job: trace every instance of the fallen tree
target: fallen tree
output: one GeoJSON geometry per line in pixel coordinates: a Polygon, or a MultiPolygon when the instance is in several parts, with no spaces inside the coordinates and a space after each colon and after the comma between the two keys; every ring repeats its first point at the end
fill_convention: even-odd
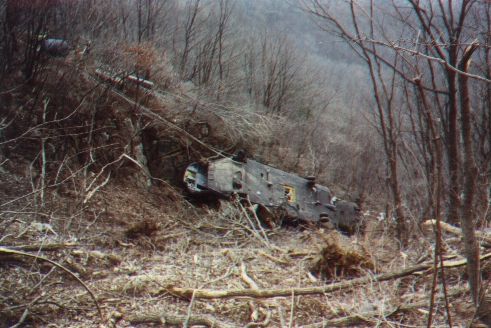
{"type": "MultiPolygon", "coordinates": [[[[389,318],[425,307],[429,307],[429,300],[424,300],[411,304],[404,304],[397,306],[390,310],[385,312],[377,311],[373,311],[355,314],[343,317],[332,319],[324,320],[321,322],[300,326],[300,328],[317,328],[340,327],[350,327],[357,324],[368,323],[378,320],[385,320],[389,318]]],[[[449,292],[449,296],[455,297],[465,292],[465,289],[461,288],[457,288],[449,292]]]]}
{"type": "MultiPolygon", "coordinates": [[[[341,290],[351,288],[373,282],[381,282],[404,277],[423,271],[431,272],[435,265],[431,262],[426,262],[397,272],[385,273],[373,276],[369,275],[367,276],[323,286],[271,289],[241,289],[219,290],[184,288],[176,287],[171,285],[166,287],[166,291],[171,294],[180,297],[189,299],[193,298],[206,299],[231,298],[238,297],[263,298],[286,297],[304,295],[323,294],[341,290]]],[[[468,262],[464,259],[460,260],[446,261],[442,262],[445,268],[451,268],[464,266],[468,262]]],[[[491,252],[480,257],[481,261],[491,258],[491,252]]]]}
{"type": "MultiPolygon", "coordinates": [[[[440,222],[441,229],[447,232],[451,233],[460,237],[464,237],[461,229],[459,228],[444,222],[440,222]]],[[[478,231],[475,232],[477,238],[485,242],[486,243],[491,245],[491,235],[478,231]]],[[[428,220],[423,223],[423,225],[428,226],[435,226],[436,224],[436,220],[428,220]]]]}
{"type": "Polygon", "coordinates": [[[103,314],[96,297],[89,287],[74,273],[70,270],[62,265],[56,262],[45,257],[16,250],[3,247],[0,247],[0,262],[2,262],[2,256],[6,255],[7,256],[13,256],[33,258],[40,261],[49,263],[49,264],[53,265],[58,268],[67,273],[71,276],[85,289],[92,299],[97,309],[97,311],[102,321],[104,321],[103,314]]]}
{"type": "Polygon", "coordinates": [[[173,325],[184,326],[185,324],[189,326],[193,326],[197,325],[209,327],[220,328],[231,328],[235,326],[233,326],[218,320],[210,316],[206,315],[190,315],[192,316],[183,315],[171,314],[163,312],[158,312],[160,313],[155,313],[136,315],[126,318],[126,320],[132,324],[136,324],[153,323],[164,325],[173,325]]]}
{"type": "Polygon", "coordinates": [[[71,243],[55,243],[53,244],[41,244],[25,245],[5,246],[5,247],[11,250],[20,251],[56,251],[64,249],[77,247],[81,246],[79,244],[71,243]]]}
{"type": "MultiPolygon", "coordinates": [[[[320,322],[299,326],[302,328],[316,328],[339,327],[350,327],[354,325],[372,322],[378,320],[386,320],[394,316],[410,312],[421,308],[428,307],[428,299],[410,304],[404,304],[396,306],[386,312],[374,311],[358,313],[342,317],[324,320],[320,322]]],[[[202,325],[207,327],[226,328],[233,327],[230,324],[220,321],[213,317],[208,315],[191,315],[191,316],[171,314],[163,312],[134,315],[127,317],[126,320],[132,324],[154,323],[159,324],[182,325],[186,323],[189,325],[202,325]]],[[[457,288],[449,292],[449,296],[455,297],[465,292],[464,288],[457,288]]],[[[250,324],[245,326],[250,328],[250,324]]]]}

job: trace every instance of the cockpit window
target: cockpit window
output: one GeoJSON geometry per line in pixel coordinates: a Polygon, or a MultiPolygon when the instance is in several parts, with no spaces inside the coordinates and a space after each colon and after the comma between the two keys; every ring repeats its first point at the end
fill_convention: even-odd
{"type": "Polygon", "coordinates": [[[233,178],[232,185],[233,189],[238,190],[242,189],[242,172],[240,171],[238,171],[234,173],[233,178]]]}
{"type": "Polygon", "coordinates": [[[287,185],[284,185],[283,187],[284,191],[284,195],[286,200],[289,204],[295,203],[296,201],[296,193],[295,188],[292,187],[287,185]]]}

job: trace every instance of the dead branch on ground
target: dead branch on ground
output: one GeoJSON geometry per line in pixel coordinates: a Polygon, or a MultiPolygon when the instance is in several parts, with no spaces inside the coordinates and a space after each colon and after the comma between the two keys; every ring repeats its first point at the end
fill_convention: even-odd
{"type": "MultiPolygon", "coordinates": [[[[378,282],[401,278],[420,272],[431,272],[433,269],[433,263],[429,262],[413,266],[397,272],[386,273],[373,276],[367,276],[323,286],[292,288],[268,289],[243,289],[221,290],[214,290],[186,288],[181,288],[173,286],[169,286],[166,288],[169,293],[176,296],[190,299],[194,294],[194,298],[209,299],[243,297],[261,298],[284,297],[290,297],[293,293],[297,296],[304,295],[322,294],[355,287],[373,282],[378,282]]],[[[453,268],[466,265],[467,261],[464,258],[463,260],[447,261],[442,262],[445,268],[453,268]]],[[[481,261],[491,258],[491,252],[480,257],[481,261]]]]}
{"type": "Polygon", "coordinates": [[[96,306],[99,315],[102,321],[104,320],[101,309],[97,300],[94,294],[84,282],[74,273],[62,265],[54,261],[44,257],[37,255],[11,249],[0,247],[0,254],[10,255],[14,255],[33,258],[39,260],[49,263],[61,269],[76,279],[89,294],[93,300],[96,306]]]}
{"type": "Polygon", "coordinates": [[[57,251],[63,249],[71,248],[80,246],[80,245],[73,243],[56,243],[52,244],[44,244],[22,245],[8,246],[8,249],[18,251],[57,251]]]}
{"type": "Polygon", "coordinates": [[[125,319],[132,324],[154,323],[164,325],[175,325],[182,326],[186,322],[191,326],[199,325],[202,326],[218,328],[231,328],[235,326],[223,322],[218,320],[217,319],[207,315],[190,315],[192,316],[184,315],[170,314],[162,312],[158,313],[143,314],[131,316],[125,319]]]}
{"type": "MultiPolygon", "coordinates": [[[[300,328],[317,328],[340,327],[351,327],[354,325],[365,323],[372,323],[377,318],[381,318],[386,319],[394,316],[400,314],[402,314],[416,310],[419,308],[428,307],[428,300],[425,300],[411,304],[406,304],[400,305],[394,308],[389,311],[384,312],[378,311],[372,311],[364,313],[355,314],[339,318],[327,320],[321,322],[305,325],[300,328]]],[[[457,288],[450,292],[449,296],[455,297],[465,292],[465,288],[457,288]]]]}
{"type": "MultiPolygon", "coordinates": [[[[460,228],[454,226],[444,222],[440,222],[440,224],[441,228],[445,231],[461,237],[463,236],[462,231],[460,228]]],[[[491,244],[491,236],[488,234],[478,231],[476,231],[476,237],[484,241],[489,244],[491,244]]],[[[436,224],[436,220],[428,220],[423,223],[423,225],[428,226],[435,226],[436,224]]]]}
{"type": "MultiPolygon", "coordinates": [[[[251,306],[253,310],[251,316],[252,321],[246,325],[247,328],[256,327],[266,327],[270,322],[272,314],[270,309],[265,303],[260,301],[256,303],[261,306],[265,306],[267,309],[264,320],[260,322],[256,322],[259,316],[259,312],[265,312],[258,308],[257,309],[255,305],[251,300],[251,306]]],[[[240,267],[241,273],[240,277],[251,289],[258,290],[260,289],[256,282],[248,275],[245,264],[242,262],[240,267]]]]}

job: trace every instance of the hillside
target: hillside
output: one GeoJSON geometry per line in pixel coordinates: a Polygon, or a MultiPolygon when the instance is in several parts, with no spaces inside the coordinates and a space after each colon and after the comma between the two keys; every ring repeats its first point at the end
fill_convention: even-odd
{"type": "MultiPolygon", "coordinates": [[[[315,1],[180,1],[136,0],[24,1],[7,0],[0,10],[0,179],[0,327],[30,327],[389,327],[456,326],[483,327],[476,319],[490,316],[471,301],[468,244],[465,220],[451,221],[454,190],[448,132],[447,104],[466,105],[466,97],[449,99],[440,66],[427,62],[404,66],[411,58],[373,47],[370,51],[351,52],[365,42],[365,38],[339,38],[354,29],[331,31],[351,22],[350,7],[326,7],[316,22],[300,4],[320,4],[315,1]],[[340,198],[360,204],[363,223],[349,236],[328,222],[306,222],[283,215],[263,215],[262,208],[243,198],[194,197],[185,189],[183,178],[186,166],[232,156],[239,151],[260,162],[303,177],[313,176],[340,198]],[[431,79],[397,76],[419,65],[433,74],[431,79]],[[384,66],[390,58],[394,66],[384,66]]],[[[483,66],[478,60],[480,79],[472,81],[473,128],[478,171],[463,165],[458,169],[460,192],[468,181],[467,171],[480,173],[477,185],[460,193],[459,205],[474,188],[477,196],[471,200],[478,270],[483,304],[490,273],[489,196],[486,169],[489,163],[488,102],[483,66]]],[[[398,25],[384,0],[375,9],[383,18],[377,28],[398,25]]],[[[362,10],[361,26],[371,23],[362,10]]],[[[479,48],[461,46],[461,54],[479,48]]],[[[465,95],[465,78],[457,82],[465,95]]],[[[462,205],[457,213],[470,215],[462,205]]],[[[468,149],[456,158],[467,159],[468,149]]]]}
{"type": "MultiPolygon", "coordinates": [[[[92,66],[76,66],[67,59],[49,61],[41,98],[45,100],[27,112],[17,106],[30,102],[40,83],[26,84],[2,96],[10,115],[30,115],[29,119],[15,120],[16,128],[6,127],[1,177],[2,247],[23,253],[1,253],[3,325],[94,327],[99,326],[136,326],[144,322],[163,322],[185,324],[223,327],[252,326],[296,326],[355,325],[367,326],[424,322],[420,312],[424,309],[431,280],[430,265],[417,270],[418,275],[381,282],[376,282],[377,276],[431,261],[431,240],[415,230],[418,238],[408,250],[400,253],[388,226],[371,219],[365,232],[350,238],[321,227],[281,225],[270,229],[257,224],[248,208],[237,202],[224,202],[219,209],[190,203],[179,183],[183,169],[189,162],[213,155],[216,149],[234,149],[240,142],[250,144],[256,138],[264,140],[267,130],[244,130],[251,118],[244,114],[239,121],[230,107],[223,114],[211,104],[199,102],[198,109],[189,109],[189,103],[195,103],[194,96],[177,84],[164,91],[120,90],[98,79],[92,66]],[[191,292],[210,289],[232,294],[203,300],[191,292]],[[256,293],[271,291],[271,297],[240,297],[240,291],[256,293]],[[349,287],[348,282],[358,277],[363,280],[361,288],[349,287]],[[318,292],[337,284],[346,286],[330,293],[318,292]],[[71,92],[59,93],[61,84],[71,92]],[[208,128],[205,137],[199,126],[208,128]],[[233,126],[227,115],[233,115],[233,126]]],[[[457,268],[446,273],[452,299],[464,293],[461,270],[457,268]]],[[[458,306],[451,310],[464,318],[470,314],[458,306]]],[[[275,126],[264,116],[266,128],[275,126]]]]}

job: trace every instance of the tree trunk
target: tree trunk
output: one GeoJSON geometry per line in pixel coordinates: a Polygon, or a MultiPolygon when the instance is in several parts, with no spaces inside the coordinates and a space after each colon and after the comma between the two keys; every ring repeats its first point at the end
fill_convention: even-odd
{"type": "Polygon", "coordinates": [[[457,115],[458,112],[456,94],[457,93],[455,72],[449,70],[447,72],[447,76],[449,95],[448,104],[449,108],[448,119],[448,126],[447,137],[448,147],[447,151],[448,157],[448,167],[450,176],[449,185],[449,201],[450,201],[448,209],[448,222],[452,224],[457,224],[459,221],[461,205],[460,190],[461,190],[460,183],[460,164],[459,145],[457,115]]]}
{"type": "MultiPolygon", "coordinates": [[[[491,326],[491,304],[483,298],[481,303],[481,289],[479,247],[476,237],[475,231],[476,223],[476,216],[474,204],[474,199],[476,191],[478,171],[474,156],[472,135],[471,106],[469,94],[468,77],[463,74],[459,74],[459,81],[462,123],[462,133],[464,156],[464,186],[463,209],[461,219],[461,224],[465,250],[467,261],[467,271],[469,278],[469,282],[470,290],[473,302],[478,309],[478,313],[483,321],[489,326],[491,326]]],[[[477,48],[477,43],[474,43],[467,47],[459,66],[462,71],[467,72],[470,64],[470,58],[472,54],[477,48]]]]}

